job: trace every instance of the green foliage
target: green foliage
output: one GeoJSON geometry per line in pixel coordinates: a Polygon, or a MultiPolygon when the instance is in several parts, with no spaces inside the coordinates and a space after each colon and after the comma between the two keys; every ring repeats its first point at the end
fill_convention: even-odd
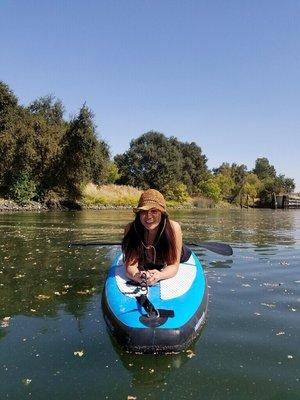
{"type": "Polygon", "coordinates": [[[241,189],[241,195],[251,199],[254,204],[255,198],[257,198],[260,191],[262,187],[262,183],[259,179],[256,174],[252,173],[249,173],[246,177],[243,185],[241,189]]]}
{"type": "Polygon", "coordinates": [[[41,115],[48,123],[52,123],[57,124],[63,122],[63,117],[65,110],[61,100],[57,99],[55,101],[55,97],[51,95],[46,95],[32,102],[28,107],[31,113],[37,115],[41,115]]]}
{"type": "Polygon", "coordinates": [[[21,205],[25,205],[27,203],[35,197],[37,193],[36,190],[36,185],[34,181],[31,177],[29,173],[25,171],[23,171],[18,174],[17,174],[11,187],[9,192],[11,198],[21,205]]]}
{"type": "Polygon", "coordinates": [[[216,185],[220,188],[220,195],[223,200],[225,200],[229,201],[232,199],[233,195],[233,191],[235,188],[235,183],[231,176],[232,175],[224,171],[223,173],[218,173],[215,177],[214,181],[216,185]]]}
{"type": "Polygon", "coordinates": [[[64,107],[61,101],[50,94],[35,100],[27,107],[20,106],[15,95],[5,83],[0,80],[0,192],[2,196],[10,196],[21,202],[27,201],[35,197],[46,201],[50,193],[57,193],[59,198],[68,196],[69,200],[75,200],[81,196],[82,188],[89,182],[101,185],[108,183],[126,184],[143,189],[151,187],[160,190],[172,201],[184,202],[191,195],[206,196],[210,202],[225,201],[242,203],[260,197],[263,204],[270,205],[274,194],[294,192],[295,186],[294,180],[283,175],[277,175],[274,167],[265,156],[257,159],[252,173],[248,172],[245,165],[223,163],[211,173],[207,169],[207,158],[196,143],[183,143],[174,137],[168,138],[162,133],[150,131],[131,141],[129,150],[123,154],[116,156],[114,162],[110,161],[109,148],[107,143],[98,138],[92,112],[84,105],[71,121],[64,121],[64,107]]]}
{"type": "Polygon", "coordinates": [[[18,101],[14,94],[4,82],[0,81],[0,135],[3,130],[4,130],[10,127],[13,123],[13,121],[18,110],[18,101]]]}
{"type": "Polygon", "coordinates": [[[255,168],[253,169],[253,173],[255,173],[258,177],[258,178],[262,180],[268,178],[276,179],[276,171],[273,165],[270,164],[268,159],[264,157],[261,158],[258,158],[255,163],[255,168]]]}
{"type": "Polygon", "coordinates": [[[162,191],[166,198],[168,200],[180,203],[184,203],[189,199],[189,195],[187,190],[187,186],[183,183],[177,182],[171,184],[167,184],[162,191]]]}
{"type": "Polygon", "coordinates": [[[215,202],[218,202],[221,198],[221,189],[219,183],[218,183],[220,179],[217,179],[217,177],[209,177],[208,179],[204,181],[199,185],[200,193],[204,196],[211,199],[215,202]]]}
{"type": "Polygon", "coordinates": [[[216,181],[221,190],[221,198],[226,201],[232,202],[236,198],[240,191],[247,173],[247,168],[244,164],[240,165],[233,163],[231,165],[228,163],[222,163],[219,168],[214,169],[215,177],[216,177],[216,181]]]}
{"type": "Polygon", "coordinates": [[[277,191],[278,193],[282,192],[288,194],[292,193],[295,189],[295,184],[294,179],[288,178],[287,179],[284,175],[280,175],[276,177],[276,185],[278,189],[277,191]]]}
{"type": "Polygon", "coordinates": [[[81,185],[84,185],[90,181],[99,184],[105,181],[107,174],[106,167],[109,161],[109,154],[108,147],[105,142],[97,140],[96,133],[96,129],[93,120],[93,114],[85,104],[80,110],[78,116],[72,120],[63,138],[62,143],[63,149],[61,159],[61,167],[59,179],[60,186],[64,187],[69,197],[73,200],[81,196],[81,185]]]}
{"type": "Polygon", "coordinates": [[[117,165],[113,162],[109,162],[107,168],[107,183],[109,184],[113,184],[118,180],[120,179],[120,176],[117,165]]]}
{"type": "Polygon", "coordinates": [[[259,192],[259,196],[261,200],[261,204],[266,206],[270,206],[272,204],[274,195],[282,193],[288,194],[293,192],[295,188],[295,184],[293,179],[287,178],[283,175],[277,175],[274,166],[270,165],[268,158],[257,158],[255,166],[254,171],[262,183],[259,192]]]}
{"type": "Polygon", "coordinates": [[[262,187],[259,194],[260,200],[262,205],[266,206],[270,206],[272,202],[272,199],[274,192],[275,194],[278,189],[277,187],[276,189],[276,183],[274,178],[268,177],[262,180],[262,187]]]}
{"type": "Polygon", "coordinates": [[[80,191],[80,185],[90,181],[99,183],[105,182],[109,174],[109,154],[108,145],[103,141],[97,139],[94,124],[92,120],[93,116],[89,109],[84,105],[78,115],[70,123],[63,120],[64,108],[60,100],[56,100],[52,95],[42,97],[32,102],[27,108],[19,106],[16,98],[5,83],[0,82],[0,191],[4,196],[13,194],[13,198],[18,198],[19,188],[20,186],[25,194],[25,182],[23,178],[19,182],[18,171],[25,171],[34,178],[39,196],[47,198],[47,192],[55,192],[71,194],[72,200],[80,191]],[[12,186],[12,182],[18,182],[16,187],[12,186]]]}
{"type": "Polygon", "coordinates": [[[207,158],[204,154],[203,156],[201,148],[194,142],[190,143],[183,143],[179,141],[175,138],[171,138],[170,141],[177,147],[180,152],[182,160],[182,164],[181,181],[186,185],[187,189],[190,194],[197,193],[199,186],[205,177],[208,171],[206,163],[207,163],[207,158]]]}
{"type": "Polygon", "coordinates": [[[174,188],[178,182],[182,182],[186,185],[188,193],[193,193],[198,185],[202,174],[207,171],[206,162],[206,157],[201,154],[201,149],[194,143],[189,144],[180,142],[174,138],[167,139],[162,133],[151,131],[144,134],[135,140],[131,141],[129,150],[125,153],[115,157],[115,162],[118,167],[120,175],[119,183],[140,187],[145,189],[151,187],[162,191],[169,185],[174,188]]]}
{"type": "Polygon", "coordinates": [[[129,150],[123,154],[115,157],[115,162],[118,167],[121,176],[118,183],[139,187],[145,189],[151,187],[160,190],[166,186],[171,181],[175,181],[182,169],[182,161],[179,150],[161,133],[151,131],[141,136],[137,139],[131,141],[129,150]]]}

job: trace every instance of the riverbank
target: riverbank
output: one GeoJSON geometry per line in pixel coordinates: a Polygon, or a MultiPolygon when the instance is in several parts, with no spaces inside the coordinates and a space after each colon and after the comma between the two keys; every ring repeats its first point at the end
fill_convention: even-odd
{"type": "Polygon", "coordinates": [[[1,199],[0,197],[0,212],[5,212],[26,211],[35,211],[33,212],[42,211],[46,211],[50,209],[44,204],[42,204],[38,202],[31,201],[24,205],[17,204],[17,203],[11,200],[1,199]]]}
{"type": "MultiPolygon", "coordinates": [[[[89,204],[78,202],[79,203],[74,203],[67,201],[58,201],[54,202],[40,203],[35,201],[31,201],[24,205],[21,205],[11,200],[4,199],[0,198],[0,212],[40,212],[63,211],[70,211],[93,210],[99,210],[132,209],[132,204],[125,205],[105,204],[89,204]]],[[[210,202],[205,202],[199,203],[199,200],[195,199],[196,200],[187,203],[179,204],[172,204],[168,205],[168,209],[201,209],[220,208],[224,209],[228,208],[238,208],[228,203],[223,202],[218,204],[213,204],[210,202]]]]}
{"type": "Polygon", "coordinates": [[[97,204],[91,205],[80,203],[73,203],[66,201],[42,203],[31,201],[26,204],[21,205],[11,200],[0,199],[0,212],[20,212],[26,211],[30,212],[49,211],[78,211],[88,209],[100,210],[115,209],[129,209],[133,206],[123,206],[105,205],[97,204]]]}

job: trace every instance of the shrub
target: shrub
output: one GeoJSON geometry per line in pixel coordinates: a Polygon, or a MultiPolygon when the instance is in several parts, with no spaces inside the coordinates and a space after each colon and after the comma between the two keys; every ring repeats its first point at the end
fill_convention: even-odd
{"type": "Polygon", "coordinates": [[[185,184],[176,182],[177,183],[171,183],[165,186],[163,192],[164,195],[168,200],[177,202],[182,203],[184,203],[188,201],[189,197],[188,190],[187,192],[187,187],[185,184]]]}
{"type": "Polygon", "coordinates": [[[37,195],[36,189],[36,185],[34,181],[31,177],[29,173],[25,171],[22,171],[16,176],[9,193],[11,198],[21,205],[25,205],[37,195]]]}

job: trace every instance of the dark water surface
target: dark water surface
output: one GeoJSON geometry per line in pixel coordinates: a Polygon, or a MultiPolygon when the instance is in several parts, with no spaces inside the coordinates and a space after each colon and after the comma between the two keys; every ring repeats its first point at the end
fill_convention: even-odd
{"type": "Polygon", "coordinates": [[[67,244],[71,240],[93,239],[110,241],[120,239],[124,225],[133,217],[131,211],[91,211],[72,213],[0,213],[0,399],[53,399],[57,400],[132,399],[221,399],[300,400],[300,350],[299,329],[300,211],[243,210],[223,211],[174,211],[171,216],[181,223],[186,241],[205,240],[217,240],[229,243],[234,247],[234,256],[225,257],[200,249],[195,249],[205,268],[210,294],[208,322],[201,336],[187,351],[176,355],[136,355],[124,353],[108,335],[103,319],[100,302],[103,285],[107,270],[118,247],[100,248],[68,249],[67,244]]]}

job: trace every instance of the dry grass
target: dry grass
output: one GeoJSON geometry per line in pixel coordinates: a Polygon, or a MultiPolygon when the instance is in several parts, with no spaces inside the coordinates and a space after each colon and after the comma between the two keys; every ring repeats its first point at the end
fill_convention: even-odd
{"type": "Polygon", "coordinates": [[[199,196],[193,198],[192,202],[195,207],[200,208],[206,209],[207,208],[214,208],[215,206],[215,202],[211,199],[199,196]]]}
{"type": "Polygon", "coordinates": [[[89,182],[83,190],[83,202],[89,205],[100,205],[123,206],[134,206],[137,204],[142,191],[131,186],[117,185],[113,184],[98,186],[89,182]]]}

